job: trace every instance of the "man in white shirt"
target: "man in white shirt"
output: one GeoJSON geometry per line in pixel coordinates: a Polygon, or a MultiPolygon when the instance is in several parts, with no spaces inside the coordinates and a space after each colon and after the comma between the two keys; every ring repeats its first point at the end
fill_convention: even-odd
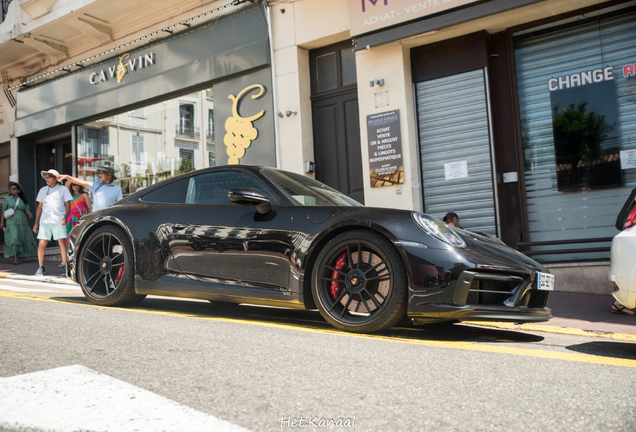
{"type": "Polygon", "coordinates": [[[35,274],[43,276],[45,272],[44,261],[46,246],[49,240],[58,240],[62,257],[62,267],[66,266],[67,253],[66,240],[66,225],[68,217],[70,213],[70,203],[73,199],[68,189],[58,182],[59,173],[55,170],[51,169],[48,171],[42,171],[41,175],[45,179],[47,186],[41,188],[37,196],[36,200],[38,204],[33,232],[38,234],[37,237],[39,239],[38,250],[38,255],[39,267],[35,274]]]}

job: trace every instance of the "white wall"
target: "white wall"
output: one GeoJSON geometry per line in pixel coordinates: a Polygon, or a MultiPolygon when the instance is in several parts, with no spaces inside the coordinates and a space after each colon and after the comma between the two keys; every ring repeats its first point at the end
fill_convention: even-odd
{"type": "Polygon", "coordinates": [[[305,161],[314,161],[313,136],[310,91],[309,50],[334,43],[349,38],[347,1],[338,0],[304,0],[299,2],[280,3],[273,6],[271,11],[272,27],[272,41],[274,50],[276,99],[277,110],[282,113],[283,117],[276,116],[280,154],[280,168],[302,174],[305,161]],[[288,117],[286,111],[296,112],[288,117]]]}

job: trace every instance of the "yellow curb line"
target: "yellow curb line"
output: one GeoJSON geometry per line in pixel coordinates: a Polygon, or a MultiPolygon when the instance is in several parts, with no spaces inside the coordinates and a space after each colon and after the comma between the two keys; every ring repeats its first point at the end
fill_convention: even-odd
{"type": "Polygon", "coordinates": [[[532,324],[519,324],[500,322],[481,322],[465,321],[462,323],[473,325],[493,327],[502,329],[515,330],[537,331],[550,333],[603,338],[614,340],[636,342],[636,335],[632,334],[608,332],[592,331],[575,328],[532,324]]]}
{"type": "Polygon", "coordinates": [[[335,329],[325,329],[303,325],[283,323],[275,323],[233,318],[215,317],[199,314],[193,314],[181,312],[159,311],[147,310],[134,307],[129,308],[121,307],[104,307],[92,304],[25,294],[19,294],[0,291],[0,297],[9,297],[44,301],[68,303],[97,308],[101,310],[116,310],[177,317],[182,317],[213,321],[283,329],[314,333],[342,336],[355,338],[381,340],[391,342],[405,343],[423,346],[446,348],[482,352],[569,361],[584,363],[636,368],[636,360],[575,353],[567,353],[524,348],[518,348],[490,345],[477,344],[473,342],[421,340],[371,334],[349,333],[335,329]]]}
{"type": "MultiPolygon", "coordinates": [[[[490,327],[511,330],[517,330],[536,331],[552,333],[591,337],[598,337],[612,340],[636,342],[636,335],[623,333],[609,332],[600,332],[584,330],[576,328],[543,325],[531,324],[518,324],[502,322],[485,322],[463,321],[462,323],[466,324],[490,327]]],[[[4,273],[0,272],[0,278],[6,278],[7,275],[11,275],[13,273],[4,273]]]]}

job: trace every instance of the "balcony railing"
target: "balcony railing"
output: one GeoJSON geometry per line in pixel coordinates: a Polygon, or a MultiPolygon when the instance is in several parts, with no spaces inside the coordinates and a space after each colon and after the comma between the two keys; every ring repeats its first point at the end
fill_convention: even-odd
{"type": "Polygon", "coordinates": [[[185,125],[186,126],[177,125],[175,129],[175,133],[178,138],[200,139],[200,132],[198,127],[185,125]]]}
{"type": "Polygon", "coordinates": [[[9,5],[10,4],[12,0],[1,0],[0,22],[0,23],[4,22],[4,21],[6,17],[9,5]]]}

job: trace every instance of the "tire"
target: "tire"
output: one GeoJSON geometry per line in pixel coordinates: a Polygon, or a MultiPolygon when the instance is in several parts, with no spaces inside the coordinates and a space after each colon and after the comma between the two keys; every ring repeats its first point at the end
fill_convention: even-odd
{"type": "Polygon", "coordinates": [[[385,238],[377,234],[364,231],[349,231],[334,238],[327,244],[317,257],[312,274],[312,293],[316,304],[323,317],[336,328],[356,333],[369,333],[384,330],[394,325],[406,316],[408,290],[404,263],[394,246],[385,238]]]}
{"type": "Polygon", "coordinates": [[[133,279],[134,275],[133,250],[127,236],[121,228],[110,225],[98,229],[90,235],[80,251],[78,264],[79,276],[78,280],[85,297],[94,304],[105,306],[120,306],[137,304],[146,297],[135,293],[133,279]]]}

